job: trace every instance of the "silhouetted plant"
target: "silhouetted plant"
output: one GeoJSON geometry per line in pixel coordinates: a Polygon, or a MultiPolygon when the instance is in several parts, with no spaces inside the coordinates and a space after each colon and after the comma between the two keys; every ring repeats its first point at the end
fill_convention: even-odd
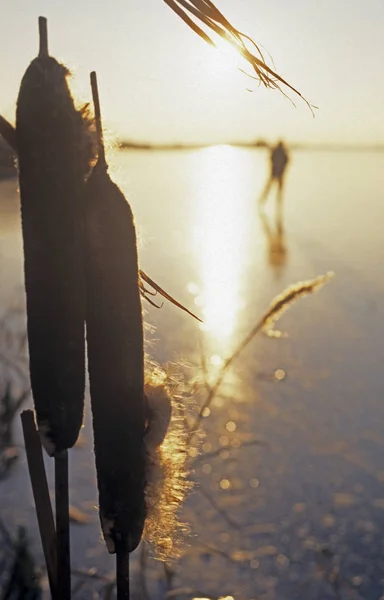
{"type": "Polygon", "coordinates": [[[41,575],[37,570],[31,554],[26,529],[19,526],[16,539],[13,539],[2,521],[0,519],[0,538],[2,542],[0,546],[0,596],[1,600],[40,600],[42,597],[42,590],[40,584],[41,575]]]}

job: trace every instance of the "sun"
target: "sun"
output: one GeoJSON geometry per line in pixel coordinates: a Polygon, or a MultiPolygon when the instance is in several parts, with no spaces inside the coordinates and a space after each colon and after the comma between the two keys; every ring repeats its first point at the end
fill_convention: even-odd
{"type": "Polygon", "coordinates": [[[204,59],[204,64],[205,76],[212,84],[235,84],[235,81],[239,74],[239,68],[241,64],[241,55],[230,45],[219,38],[219,41],[215,41],[215,47],[207,47],[204,59]]]}
{"type": "Polygon", "coordinates": [[[212,74],[219,79],[231,79],[238,70],[240,63],[240,56],[234,48],[225,42],[217,43],[217,47],[213,49],[211,62],[212,74]]]}

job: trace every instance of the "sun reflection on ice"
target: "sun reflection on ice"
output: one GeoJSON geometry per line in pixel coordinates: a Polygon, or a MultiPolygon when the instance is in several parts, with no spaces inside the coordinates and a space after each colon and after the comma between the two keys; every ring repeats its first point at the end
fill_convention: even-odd
{"type": "Polygon", "coordinates": [[[201,307],[204,322],[200,327],[205,333],[205,340],[209,349],[207,360],[210,366],[220,368],[225,357],[232,348],[233,337],[239,314],[243,306],[242,293],[242,281],[247,257],[246,252],[247,236],[250,217],[249,191],[251,175],[251,164],[244,160],[243,151],[229,146],[215,146],[202,151],[197,155],[198,163],[196,167],[196,219],[194,227],[194,249],[197,259],[201,279],[200,284],[189,283],[188,290],[195,295],[195,303],[201,307]]]}

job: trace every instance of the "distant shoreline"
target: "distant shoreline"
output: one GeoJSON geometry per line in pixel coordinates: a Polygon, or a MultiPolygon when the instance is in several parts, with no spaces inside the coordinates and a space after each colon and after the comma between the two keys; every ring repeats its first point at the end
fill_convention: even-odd
{"type": "MultiPolygon", "coordinates": [[[[116,147],[121,151],[178,151],[190,151],[225,145],[240,148],[259,150],[263,150],[268,149],[268,145],[265,141],[249,142],[233,142],[205,144],[156,144],[122,141],[116,147]]],[[[288,146],[291,151],[326,152],[341,152],[364,153],[384,153],[384,144],[368,145],[328,144],[315,144],[287,143],[288,146]]],[[[9,156],[3,157],[0,156],[0,181],[5,181],[10,179],[14,179],[17,175],[17,168],[14,163],[10,163],[9,156]],[[3,163],[1,158],[5,159],[3,163]]]]}
{"type": "MultiPolygon", "coordinates": [[[[183,144],[181,143],[157,144],[123,141],[118,144],[120,150],[168,151],[186,151],[202,149],[216,146],[225,145],[235,147],[253,149],[266,149],[269,147],[268,143],[263,141],[249,142],[224,142],[200,144],[183,144]]],[[[286,142],[290,150],[309,151],[347,152],[373,152],[377,153],[384,152],[384,144],[361,145],[345,144],[335,144],[327,143],[315,144],[291,143],[286,142]]]]}

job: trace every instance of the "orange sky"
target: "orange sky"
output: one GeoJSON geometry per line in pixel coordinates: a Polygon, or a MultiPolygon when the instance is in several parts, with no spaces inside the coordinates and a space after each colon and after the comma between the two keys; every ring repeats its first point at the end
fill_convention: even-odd
{"type": "Polygon", "coordinates": [[[226,62],[225,57],[205,44],[160,0],[117,0],[88,2],[84,0],[12,0],[2,12],[0,27],[0,112],[13,120],[19,81],[28,63],[37,51],[37,19],[40,14],[49,17],[50,51],[74,70],[76,94],[89,100],[88,71],[95,69],[98,73],[104,121],[113,134],[142,141],[163,142],[197,142],[247,140],[262,137],[272,140],[282,136],[292,141],[359,143],[379,143],[384,141],[384,84],[380,78],[382,73],[384,0],[371,0],[363,6],[361,0],[323,0],[317,3],[297,0],[270,0],[264,3],[253,0],[217,0],[217,5],[239,29],[251,35],[272,54],[277,71],[320,108],[314,120],[305,105],[298,98],[296,110],[279,92],[258,88],[237,71],[233,59],[226,62]],[[255,88],[254,92],[246,91],[249,86],[255,88]]]}

